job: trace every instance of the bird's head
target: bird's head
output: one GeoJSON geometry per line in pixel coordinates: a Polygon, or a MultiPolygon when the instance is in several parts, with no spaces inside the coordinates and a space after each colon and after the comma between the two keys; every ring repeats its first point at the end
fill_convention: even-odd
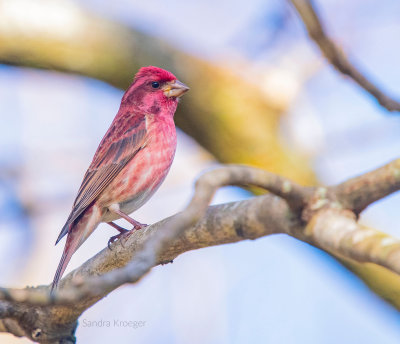
{"type": "Polygon", "coordinates": [[[133,106],[140,111],[157,114],[162,111],[165,112],[175,111],[178,100],[190,88],[181,82],[170,72],[154,66],[142,67],[135,76],[133,82],[124,95],[121,105],[125,104],[129,106],[133,106]]]}

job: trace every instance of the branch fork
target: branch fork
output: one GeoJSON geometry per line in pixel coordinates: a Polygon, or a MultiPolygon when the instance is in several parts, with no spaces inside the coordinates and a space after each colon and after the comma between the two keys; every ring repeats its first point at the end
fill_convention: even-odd
{"type": "Polygon", "coordinates": [[[194,195],[188,205],[182,212],[133,233],[126,240],[123,245],[118,241],[112,244],[113,250],[106,248],[62,279],[59,289],[51,296],[50,285],[22,289],[0,288],[0,331],[12,333],[17,336],[25,336],[40,343],[73,343],[77,320],[84,311],[112,291],[125,283],[136,283],[156,265],[171,261],[184,252],[198,248],[259,238],[271,234],[284,233],[323,249],[337,257],[344,257],[355,261],[374,263],[400,275],[400,241],[378,231],[360,225],[356,222],[358,214],[370,204],[400,189],[400,158],[380,168],[332,187],[303,187],[285,178],[260,169],[238,165],[226,165],[205,173],[196,182],[194,195]],[[217,189],[228,185],[248,185],[260,187],[267,190],[268,194],[243,201],[208,207],[217,189]]]}

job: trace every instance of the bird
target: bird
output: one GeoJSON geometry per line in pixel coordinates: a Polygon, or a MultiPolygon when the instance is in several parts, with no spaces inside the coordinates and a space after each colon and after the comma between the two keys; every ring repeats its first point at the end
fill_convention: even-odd
{"type": "Polygon", "coordinates": [[[112,222],[123,217],[137,230],[145,226],[128,215],[141,207],[156,191],[164,180],[170,168],[174,158],[177,141],[174,115],[181,96],[190,88],[180,81],[169,71],[153,66],[141,67],[122,98],[119,110],[99,145],[95,153],[91,163],[85,174],[68,218],[56,241],[56,246],[66,234],[67,237],[62,256],[55,274],[51,288],[52,293],[56,288],[73,254],[93,232],[101,222],[105,222],[117,229],[120,233],[110,238],[108,245],[129,231],[112,222]]]}

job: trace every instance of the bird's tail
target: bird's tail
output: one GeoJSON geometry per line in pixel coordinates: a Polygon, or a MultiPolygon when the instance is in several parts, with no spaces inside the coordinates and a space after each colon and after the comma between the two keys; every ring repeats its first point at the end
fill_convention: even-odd
{"type": "Polygon", "coordinates": [[[101,215],[97,207],[93,206],[86,210],[82,217],[75,223],[71,227],[69,231],[63,253],[53,280],[51,288],[51,293],[56,288],[72,256],[76,251],[89,236],[94,230],[100,222],[101,215]]]}

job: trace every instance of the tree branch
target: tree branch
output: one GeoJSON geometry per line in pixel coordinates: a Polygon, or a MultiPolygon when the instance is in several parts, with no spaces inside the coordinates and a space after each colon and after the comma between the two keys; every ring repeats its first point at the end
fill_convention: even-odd
{"type": "Polygon", "coordinates": [[[316,214],[305,230],[306,234],[315,245],[323,249],[336,255],[347,257],[359,262],[365,262],[374,263],[384,267],[400,275],[400,241],[388,235],[370,228],[359,226],[353,213],[337,209],[324,209],[316,214]]]}
{"type": "Polygon", "coordinates": [[[352,64],[339,46],[330,38],[328,36],[324,28],[321,20],[317,14],[311,0],[290,0],[297,11],[302,21],[306,28],[309,35],[319,47],[321,51],[331,65],[333,65],[338,71],[354,80],[357,84],[372,95],[379,103],[383,107],[392,112],[400,112],[400,103],[387,95],[357,68],[352,64]]]}
{"type": "MultiPolygon", "coordinates": [[[[0,290],[0,331],[6,331],[44,343],[73,342],[78,317],[88,308],[121,284],[137,282],[155,265],[171,261],[182,253],[193,249],[257,238],[276,233],[284,233],[323,249],[336,256],[363,262],[375,263],[400,275],[400,242],[392,237],[356,223],[356,214],[342,206],[341,202],[355,205],[358,210],[359,203],[352,201],[351,180],[332,188],[315,188],[303,187],[283,178],[258,169],[234,165],[219,168],[206,173],[197,181],[194,196],[184,211],[140,231],[135,231],[127,237],[125,242],[115,242],[111,251],[106,248],[63,279],[55,296],[50,296],[50,286],[41,286],[34,288],[0,290]],[[216,190],[222,186],[244,184],[262,187],[279,196],[267,195],[240,202],[236,202],[207,208],[216,190]]],[[[398,178],[388,178],[398,160],[383,167],[354,179],[358,192],[366,191],[362,203],[367,205],[390,191],[398,190],[398,178]]]]}
{"type": "MultiPolygon", "coordinates": [[[[42,286],[26,289],[2,289],[0,297],[7,300],[0,301],[0,305],[9,305],[20,308],[27,314],[35,314],[36,322],[26,327],[22,334],[36,341],[57,343],[66,336],[70,336],[76,325],[76,319],[88,308],[109,293],[105,290],[99,296],[99,290],[95,289],[96,296],[89,296],[84,285],[93,285],[97,276],[104,285],[103,276],[109,276],[115,271],[124,274],[130,270],[114,270],[123,269],[133,263],[141,253],[144,245],[154,237],[163,236],[166,229],[171,228],[167,225],[173,221],[182,214],[178,214],[173,217],[162,221],[149,227],[142,231],[135,231],[123,242],[114,242],[111,252],[107,247],[91,259],[62,279],[59,292],[55,300],[49,299],[49,286],[42,286]],[[41,339],[34,339],[31,334],[37,329],[41,330],[41,339]],[[58,331],[60,324],[70,330],[58,331]],[[73,299],[77,297],[81,298],[79,302],[71,303],[73,299]],[[65,303],[52,306],[52,302],[65,303]],[[50,319],[57,319],[57,322],[50,319]]],[[[254,198],[250,200],[210,207],[202,220],[194,226],[188,229],[179,237],[175,239],[158,253],[154,265],[162,264],[174,260],[180,253],[199,248],[252,239],[275,233],[284,232],[286,226],[291,226],[290,212],[288,207],[284,201],[274,196],[267,195],[254,198]]],[[[11,318],[17,324],[26,324],[24,319],[18,313],[11,318]]],[[[144,270],[141,264],[136,272],[144,270]]],[[[4,320],[0,320],[0,327],[4,320]]]]}
{"type": "Polygon", "coordinates": [[[156,263],[157,258],[163,248],[168,246],[172,240],[179,236],[187,228],[194,225],[202,217],[218,188],[229,185],[249,185],[261,187],[283,198],[293,210],[298,212],[303,208],[305,199],[312,193],[310,188],[302,187],[289,180],[260,169],[237,165],[230,165],[213,170],[202,175],[196,183],[194,196],[184,211],[167,220],[162,222],[162,230],[153,230],[151,226],[141,232],[157,233],[149,236],[138,245],[137,237],[135,241],[135,247],[140,247],[130,263],[125,266],[102,275],[85,279],[84,284],[79,281],[67,286],[63,281],[59,282],[61,287],[52,294],[48,294],[48,287],[44,288],[15,290],[0,288],[0,298],[5,300],[38,305],[59,304],[70,304],[90,298],[98,299],[123,284],[136,282],[150,270],[156,263]]]}
{"type": "Polygon", "coordinates": [[[400,159],[396,159],[382,167],[365,174],[351,179],[335,187],[335,192],[339,201],[344,207],[353,211],[357,215],[369,205],[378,200],[385,197],[390,194],[400,190],[400,159]]]}

